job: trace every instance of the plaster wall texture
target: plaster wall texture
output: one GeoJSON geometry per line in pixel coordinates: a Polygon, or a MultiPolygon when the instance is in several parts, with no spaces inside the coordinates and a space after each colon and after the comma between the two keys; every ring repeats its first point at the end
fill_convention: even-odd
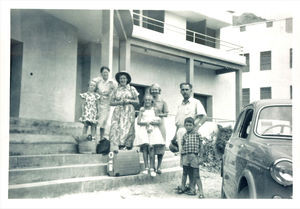
{"type": "Polygon", "coordinates": [[[234,39],[239,44],[244,46],[244,53],[250,53],[250,72],[244,72],[242,76],[242,88],[250,88],[250,102],[260,99],[260,87],[272,87],[272,98],[277,99],[290,99],[290,87],[292,84],[292,75],[293,69],[290,68],[289,59],[290,61],[290,48],[293,48],[293,33],[286,33],[286,20],[273,21],[273,27],[266,27],[266,22],[246,25],[246,31],[240,32],[240,27],[230,27],[222,29],[222,38],[230,40],[234,39]],[[260,52],[264,51],[271,51],[271,70],[260,70],[260,52]]]}
{"type": "Polygon", "coordinates": [[[17,13],[12,20],[13,24],[11,29],[12,38],[17,40],[23,42],[23,62],[21,88],[20,109],[19,117],[27,118],[69,121],[74,121],[75,112],[76,80],[77,48],[77,31],[73,26],[54,17],[39,11],[24,10],[17,13]]]}
{"type": "MultiPolygon", "coordinates": [[[[129,72],[132,76],[132,82],[136,84],[140,84],[149,86],[153,83],[158,83],[162,89],[162,96],[168,104],[170,113],[175,115],[177,111],[177,107],[182,100],[182,96],[180,93],[179,83],[185,82],[186,74],[185,69],[187,68],[187,64],[181,62],[177,62],[152,56],[147,56],[137,52],[131,51],[132,58],[131,63],[131,68],[129,72]]],[[[194,86],[193,91],[196,93],[211,96],[213,100],[212,104],[213,112],[213,117],[228,119],[235,119],[235,73],[228,73],[231,75],[219,75],[217,76],[213,70],[204,69],[200,69],[200,67],[195,67],[194,78],[194,86]],[[226,111],[224,111],[224,107],[226,107],[226,111]]]]}

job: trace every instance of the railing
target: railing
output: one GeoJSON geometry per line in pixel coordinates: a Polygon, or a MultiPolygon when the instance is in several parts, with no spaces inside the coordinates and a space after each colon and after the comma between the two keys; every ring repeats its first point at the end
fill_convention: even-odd
{"type": "Polygon", "coordinates": [[[201,33],[187,29],[181,28],[171,24],[166,23],[162,21],[152,18],[146,16],[135,12],[133,12],[133,17],[134,25],[135,25],[146,28],[162,33],[166,30],[168,31],[172,31],[185,36],[187,41],[190,41],[199,44],[205,45],[214,48],[221,48],[229,52],[229,51],[234,52],[239,54],[243,54],[243,47],[214,37],[201,33]]]}

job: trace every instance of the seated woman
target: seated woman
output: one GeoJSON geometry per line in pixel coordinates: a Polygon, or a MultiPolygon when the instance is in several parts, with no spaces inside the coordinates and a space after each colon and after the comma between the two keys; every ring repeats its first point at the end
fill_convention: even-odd
{"type": "Polygon", "coordinates": [[[139,95],[136,89],[132,86],[130,86],[131,76],[126,72],[118,72],[115,76],[116,80],[119,84],[112,94],[110,104],[111,106],[115,106],[115,108],[112,115],[110,131],[111,151],[118,152],[119,149],[126,149],[130,150],[132,148],[135,137],[135,130],[134,126],[135,120],[135,111],[134,104],[139,104],[138,95],[139,95]]]}

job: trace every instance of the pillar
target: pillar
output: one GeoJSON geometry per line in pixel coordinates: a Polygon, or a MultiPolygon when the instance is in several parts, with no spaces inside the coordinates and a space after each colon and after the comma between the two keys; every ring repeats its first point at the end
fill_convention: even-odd
{"type": "Polygon", "coordinates": [[[187,58],[187,62],[186,77],[186,82],[187,82],[193,85],[194,87],[194,59],[192,58],[187,58]]]}
{"type": "Polygon", "coordinates": [[[103,10],[102,15],[103,20],[102,25],[102,36],[103,36],[101,40],[101,66],[106,66],[112,69],[113,65],[113,40],[114,18],[113,20],[114,15],[114,11],[112,10],[103,10]]]}
{"type": "Polygon", "coordinates": [[[235,71],[235,76],[236,92],[236,118],[237,118],[241,110],[241,106],[242,102],[241,100],[242,96],[241,97],[242,93],[242,69],[238,69],[240,70],[235,71]]]}
{"type": "Polygon", "coordinates": [[[120,40],[119,45],[119,71],[130,71],[130,65],[131,55],[130,42],[126,40],[120,40]]]}

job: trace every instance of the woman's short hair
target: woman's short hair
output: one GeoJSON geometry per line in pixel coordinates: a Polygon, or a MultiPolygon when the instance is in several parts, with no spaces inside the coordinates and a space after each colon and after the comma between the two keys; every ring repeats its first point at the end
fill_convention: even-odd
{"type": "Polygon", "coordinates": [[[151,85],[150,88],[150,94],[152,92],[152,88],[155,87],[157,87],[159,89],[159,93],[161,93],[161,87],[156,83],[155,83],[151,85]]]}
{"type": "Polygon", "coordinates": [[[105,69],[109,71],[110,73],[110,69],[106,66],[102,66],[100,69],[101,74],[105,69]]]}

